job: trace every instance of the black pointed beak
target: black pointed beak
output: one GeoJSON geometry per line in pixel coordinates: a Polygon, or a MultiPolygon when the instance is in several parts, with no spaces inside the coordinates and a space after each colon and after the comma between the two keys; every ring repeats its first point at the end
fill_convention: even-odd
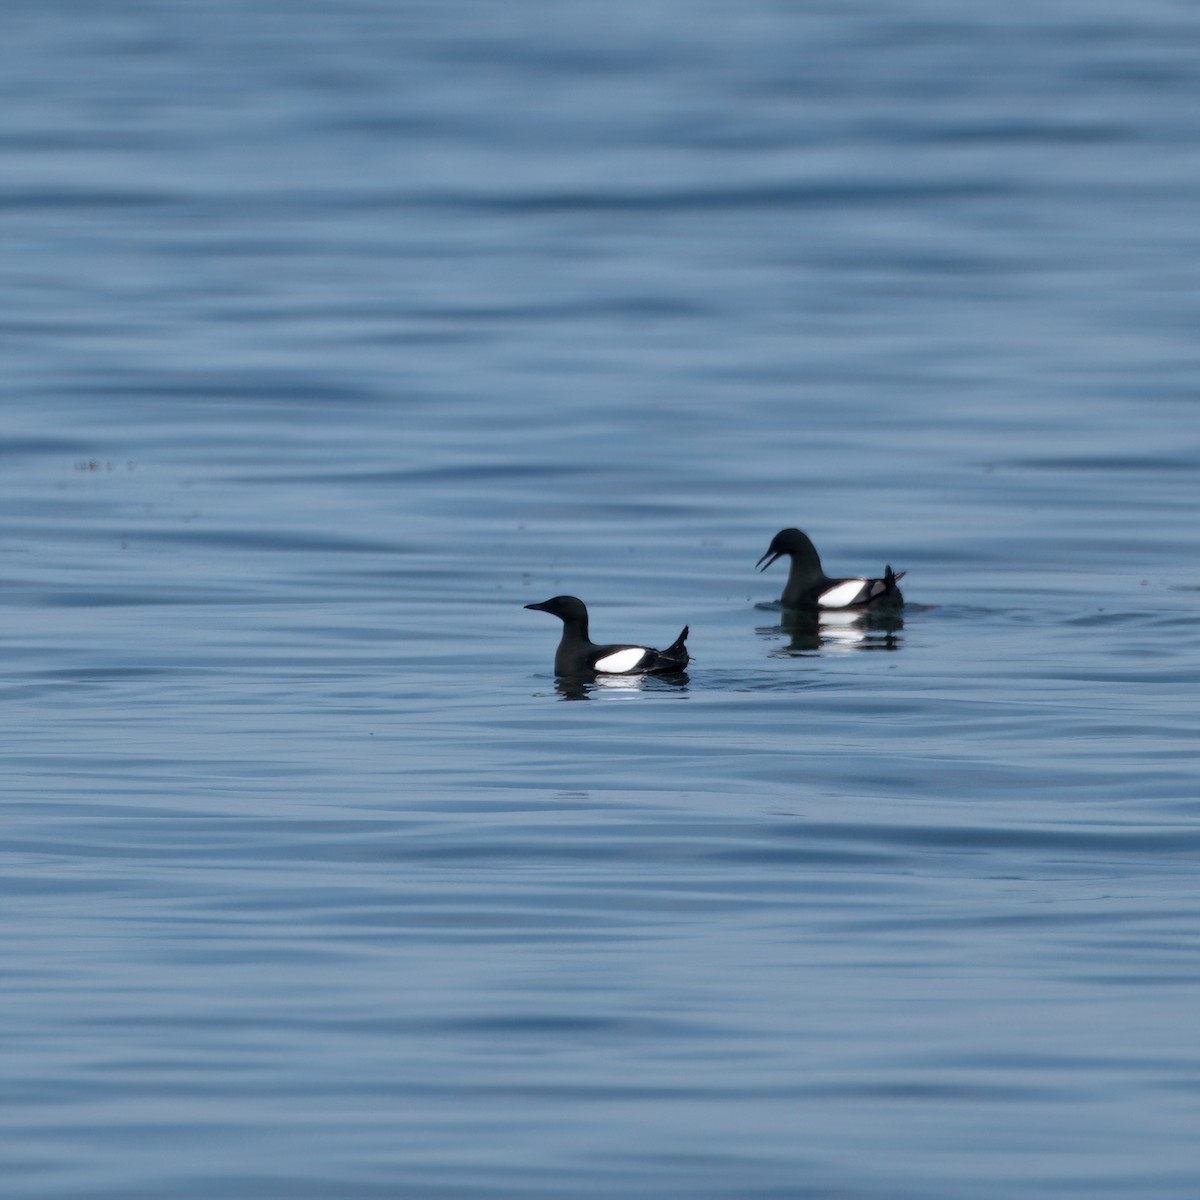
{"type": "Polygon", "coordinates": [[[527,604],[523,606],[526,609],[541,611],[546,611],[545,602],[535,603],[527,604]]]}
{"type": "Polygon", "coordinates": [[[763,571],[773,564],[776,560],[782,556],[782,552],[777,551],[773,551],[769,549],[758,561],[755,565],[758,570],[763,571]]]}

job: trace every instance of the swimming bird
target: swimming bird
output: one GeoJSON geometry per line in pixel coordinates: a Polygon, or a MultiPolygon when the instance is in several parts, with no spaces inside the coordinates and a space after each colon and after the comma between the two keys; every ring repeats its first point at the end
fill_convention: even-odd
{"type": "Polygon", "coordinates": [[[621,644],[596,645],[588,637],[588,613],[585,604],[577,597],[560,595],[543,602],[524,605],[528,609],[547,612],[560,618],[563,623],[562,637],[555,655],[555,673],[559,676],[576,676],[594,674],[632,675],[650,673],[666,674],[682,672],[690,660],[684,643],[689,633],[687,625],[673,644],[663,651],[639,645],[621,644]]]}
{"type": "Polygon", "coordinates": [[[834,609],[895,608],[903,605],[903,596],[896,584],[906,572],[895,573],[888,564],[883,578],[831,578],[825,575],[817,550],[806,534],[794,527],[780,531],[774,536],[767,551],[755,565],[763,571],[779,558],[786,555],[791,559],[790,572],[780,601],[785,608],[797,610],[823,608],[834,609]]]}

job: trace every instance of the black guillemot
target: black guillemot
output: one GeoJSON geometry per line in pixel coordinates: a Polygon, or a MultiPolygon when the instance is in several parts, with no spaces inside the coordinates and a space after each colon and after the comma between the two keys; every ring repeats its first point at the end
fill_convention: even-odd
{"type": "Polygon", "coordinates": [[[577,597],[560,595],[543,602],[524,605],[528,609],[547,612],[560,618],[563,623],[562,636],[555,655],[555,673],[559,676],[580,676],[596,674],[633,675],[650,673],[667,674],[682,672],[690,660],[685,644],[689,629],[685,626],[673,645],[662,651],[640,645],[620,644],[598,645],[591,642],[588,635],[588,613],[585,604],[577,597]]]}
{"type": "Polygon", "coordinates": [[[903,596],[896,584],[906,572],[895,573],[888,564],[883,578],[831,578],[825,575],[817,550],[806,534],[795,528],[782,530],[774,536],[767,551],[755,565],[763,571],[779,558],[786,555],[791,559],[790,572],[780,600],[784,608],[798,610],[825,608],[832,609],[864,609],[897,608],[903,606],[903,596]]]}

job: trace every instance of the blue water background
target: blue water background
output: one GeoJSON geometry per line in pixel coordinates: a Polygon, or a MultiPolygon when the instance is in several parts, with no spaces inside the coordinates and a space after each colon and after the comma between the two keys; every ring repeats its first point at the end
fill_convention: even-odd
{"type": "Polygon", "coordinates": [[[38,3],[10,3],[0,44],[0,334],[4,350],[0,501],[4,746],[0,1191],[19,1199],[821,1200],[1194,1200],[1200,1193],[1200,671],[1200,69],[1200,10],[1192,3],[679,3],[38,3]],[[834,575],[905,568],[909,607],[898,627],[794,630],[773,607],[785,573],[752,565],[785,525],[808,529],[834,575]],[[562,591],[587,599],[598,638],[664,644],[692,625],[689,681],[567,689],[550,673],[557,622],[521,606],[562,591]]]}

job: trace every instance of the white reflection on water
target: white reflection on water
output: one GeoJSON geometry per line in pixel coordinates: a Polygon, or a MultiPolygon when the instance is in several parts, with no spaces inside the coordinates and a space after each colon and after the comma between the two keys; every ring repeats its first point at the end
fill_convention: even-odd
{"type": "Polygon", "coordinates": [[[758,627],[756,631],[760,636],[774,640],[785,639],[772,653],[787,656],[805,656],[818,654],[822,651],[842,652],[856,650],[900,650],[903,645],[904,618],[900,612],[877,613],[860,611],[854,612],[820,610],[819,614],[781,611],[779,625],[758,627]]]}

